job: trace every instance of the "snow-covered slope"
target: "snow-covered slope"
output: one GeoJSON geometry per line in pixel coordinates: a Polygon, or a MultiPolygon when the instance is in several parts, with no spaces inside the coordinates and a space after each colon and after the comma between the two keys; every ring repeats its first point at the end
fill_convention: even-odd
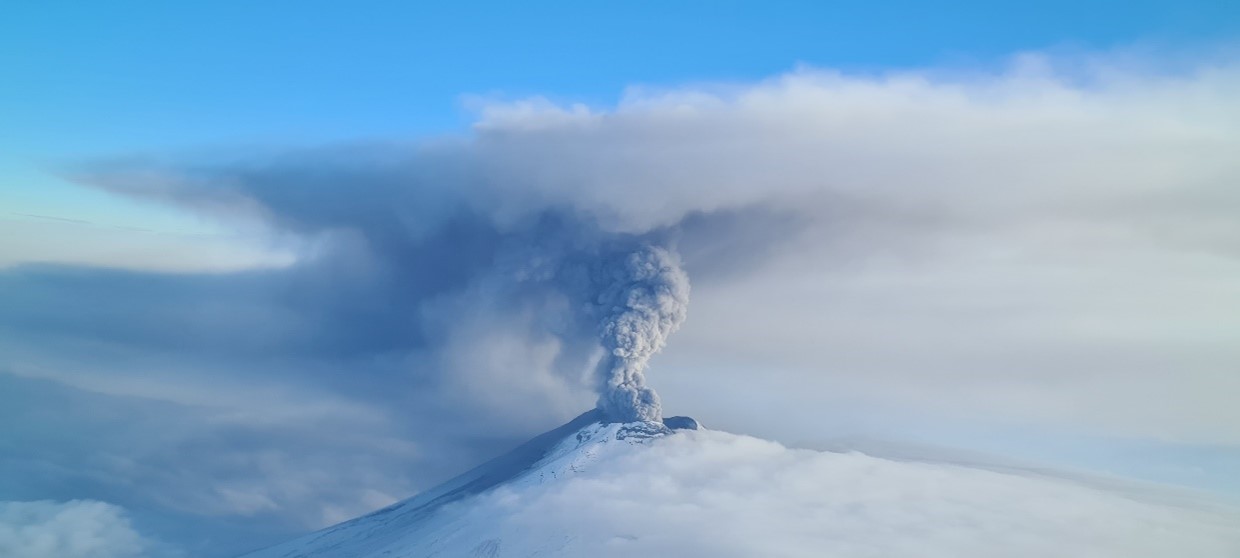
{"type": "Polygon", "coordinates": [[[606,424],[592,411],[436,488],[385,509],[252,554],[248,558],[596,557],[621,556],[734,557],[1017,557],[1080,556],[1125,558],[1179,556],[1233,558],[1240,555],[1240,517],[1229,511],[1152,503],[1137,495],[1039,475],[1000,472],[946,464],[887,460],[856,453],[837,453],[790,449],[769,441],[700,429],[692,419],[606,424]]]}
{"type": "Polygon", "coordinates": [[[454,503],[485,492],[502,484],[512,489],[556,481],[584,471],[599,459],[673,433],[673,429],[698,429],[698,423],[689,417],[669,417],[664,423],[642,422],[604,424],[599,410],[591,410],[562,426],[536,437],[512,451],[416,496],[375,512],[273,547],[249,554],[244,558],[379,557],[397,558],[428,556],[499,556],[500,540],[484,539],[465,555],[456,545],[463,544],[453,534],[462,532],[460,507],[450,508],[454,503]]]}

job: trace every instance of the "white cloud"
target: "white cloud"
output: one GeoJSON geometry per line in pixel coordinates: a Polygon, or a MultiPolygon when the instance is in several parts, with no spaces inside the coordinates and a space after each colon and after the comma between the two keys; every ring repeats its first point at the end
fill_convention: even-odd
{"type": "Polygon", "coordinates": [[[75,500],[66,502],[43,501],[21,502],[12,501],[0,502],[0,556],[28,558],[130,558],[149,555],[156,547],[134,530],[122,508],[102,502],[86,500],[75,500]]]}
{"type": "Polygon", "coordinates": [[[485,111],[478,127],[478,157],[513,190],[527,196],[531,190],[567,200],[587,210],[613,216],[617,227],[638,229],[677,221],[685,212],[768,203],[821,212],[830,207],[793,205],[811,198],[827,204],[855,203],[852,223],[884,216],[938,218],[930,221],[904,219],[884,224],[919,228],[935,224],[966,228],[1064,219],[1080,224],[1081,218],[1142,210],[1161,212],[1167,202],[1202,212],[1211,196],[1233,204],[1239,201],[1227,181],[1240,167],[1229,155],[1240,138],[1239,72],[1234,68],[1205,68],[1187,75],[1163,76],[1103,67],[1083,77],[1064,76],[1028,62],[1015,64],[1006,73],[953,76],[927,71],[861,77],[808,69],[757,84],[636,94],[614,109],[593,111],[518,103],[519,111],[497,106],[485,111]]]}
{"type": "Polygon", "coordinates": [[[483,497],[460,515],[466,538],[486,533],[510,549],[557,548],[561,556],[824,556],[1011,557],[1080,556],[1139,558],[1172,556],[1229,557],[1240,551],[1240,517],[1233,512],[1152,503],[1139,493],[1117,493],[1055,478],[1008,474],[942,464],[891,461],[854,453],[841,454],[789,449],[773,442],[707,430],[664,439],[645,449],[609,448],[583,472],[559,481],[507,488],[483,497]]]}

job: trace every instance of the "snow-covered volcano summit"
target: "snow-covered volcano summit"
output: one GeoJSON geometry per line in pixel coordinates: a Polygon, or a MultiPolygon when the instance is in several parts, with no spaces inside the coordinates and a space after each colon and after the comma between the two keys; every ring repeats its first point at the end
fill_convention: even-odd
{"type": "Polygon", "coordinates": [[[514,450],[416,496],[383,509],[286,543],[250,554],[244,558],[345,557],[349,558],[443,556],[501,556],[502,538],[484,538],[467,553],[460,552],[470,542],[460,540],[461,535],[474,532],[460,524],[462,507],[455,504],[501,486],[513,490],[557,481],[586,471],[596,462],[680,430],[697,430],[699,424],[690,417],[670,417],[661,422],[606,423],[602,412],[596,409],[583,414],[566,424],[532,439],[514,450]]]}
{"type": "Polygon", "coordinates": [[[657,422],[605,423],[600,412],[594,410],[493,460],[417,496],[384,509],[250,555],[245,558],[602,557],[655,556],[698,557],[1011,557],[1080,556],[1128,558],[1178,556],[1231,558],[1240,555],[1240,515],[1194,506],[1158,504],[1133,491],[1122,492],[1042,475],[995,471],[942,463],[888,460],[861,454],[790,449],[774,442],[699,428],[694,420],[682,417],[657,422]]]}

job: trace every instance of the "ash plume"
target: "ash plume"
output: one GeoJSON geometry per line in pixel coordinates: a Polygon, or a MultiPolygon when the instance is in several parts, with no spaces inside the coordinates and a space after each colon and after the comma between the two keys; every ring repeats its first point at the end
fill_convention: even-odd
{"type": "Polygon", "coordinates": [[[601,268],[600,278],[603,288],[595,300],[599,316],[599,336],[606,353],[598,368],[600,395],[597,406],[611,419],[619,422],[660,421],[662,417],[660,400],[655,391],[646,385],[645,373],[650,357],[664,347],[670,334],[677,330],[685,318],[689,292],[688,279],[676,254],[662,247],[644,246],[626,256],[601,268]]]}

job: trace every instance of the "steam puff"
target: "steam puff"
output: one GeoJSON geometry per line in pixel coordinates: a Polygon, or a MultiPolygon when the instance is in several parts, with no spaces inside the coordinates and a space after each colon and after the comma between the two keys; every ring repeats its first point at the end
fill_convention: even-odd
{"type": "Polygon", "coordinates": [[[677,330],[685,318],[689,294],[689,281],[676,254],[661,247],[643,246],[625,258],[603,267],[601,275],[604,287],[596,299],[601,318],[599,331],[602,345],[607,352],[598,367],[601,384],[598,408],[613,420],[620,422],[645,421],[658,421],[662,418],[660,401],[656,393],[646,385],[644,373],[650,357],[664,347],[670,334],[677,330]]]}

